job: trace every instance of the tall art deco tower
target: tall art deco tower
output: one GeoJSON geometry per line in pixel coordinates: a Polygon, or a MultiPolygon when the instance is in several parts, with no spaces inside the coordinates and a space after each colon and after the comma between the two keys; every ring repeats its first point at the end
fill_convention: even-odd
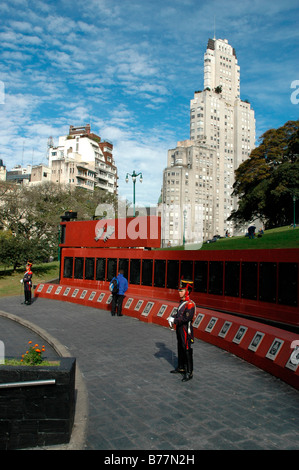
{"type": "Polygon", "coordinates": [[[231,196],[233,190],[234,172],[243,161],[248,158],[255,144],[255,117],[249,103],[240,99],[240,69],[234,48],[228,44],[226,39],[209,39],[204,58],[204,90],[195,92],[190,104],[190,139],[176,143],[177,147],[168,151],[167,167],[163,173],[162,201],[163,205],[162,224],[162,236],[164,245],[198,242],[211,238],[215,235],[224,236],[226,231],[233,235],[233,224],[226,219],[237,206],[237,200],[231,196]]]}

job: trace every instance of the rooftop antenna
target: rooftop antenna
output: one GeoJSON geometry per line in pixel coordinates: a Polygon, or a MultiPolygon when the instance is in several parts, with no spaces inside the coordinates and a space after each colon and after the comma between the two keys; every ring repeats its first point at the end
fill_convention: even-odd
{"type": "Polygon", "coordinates": [[[215,15],[214,17],[214,40],[216,40],[216,33],[215,20],[215,15]]]}

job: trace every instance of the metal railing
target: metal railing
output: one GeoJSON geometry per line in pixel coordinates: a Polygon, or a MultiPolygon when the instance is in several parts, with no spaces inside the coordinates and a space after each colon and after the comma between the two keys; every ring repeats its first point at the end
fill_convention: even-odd
{"type": "Polygon", "coordinates": [[[0,389],[16,388],[21,387],[39,386],[42,385],[51,385],[56,383],[56,380],[54,379],[50,379],[48,380],[44,380],[28,381],[20,382],[4,383],[0,384],[0,389]]]}

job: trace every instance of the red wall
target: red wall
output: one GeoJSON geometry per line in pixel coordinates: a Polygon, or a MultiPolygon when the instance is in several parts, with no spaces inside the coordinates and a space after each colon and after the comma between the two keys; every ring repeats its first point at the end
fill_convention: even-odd
{"type": "MultiPolygon", "coordinates": [[[[142,259],[165,260],[166,264],[165,274],[167,278],[167,260],[176,260],[180,261],[177,276],[181,278],[181,262],[186,260],[193,261],[206,261],[208,265],[212,261],[223,261],[223,270],[225,270],[225,261],[254,262],[259,266],[263,263],[271,262],[276,264],[283,263],[299,263],[299,249],[253,250],[177,251],[160,250],[124,249],[114,248],[108,249],[80,248],[63,248],[61,254],[61,264],[60,283],[68,285],[104,289],[108,289],[108,281],[101,281],[63,278],[63,263],[64,257],[84,257],[127,259],[142,259]]],[[[241,297],[241,280],[240,278],[239,296],[235,297],[225,295],[224,285],[226,277],[223,273],[223,293],[219,295],[212,294],[209,290],[209,272],[208,270],[207,292],[199,292],[193,291],[192,296],[197,305],[206,308],[211,308],[228,312],[241,314],[254,318],[264,319],[280,323],[299,326],[299,301],[297,292],[296,306],[280,304],[278,299],[279,279],[277,274],[276,298],[275,302],[268,302],[259,300],[259,270],[258,268],[256,281],[257,285],[257,300],[241,297]]],[[[159,298],[176,301],[177,297],[176,289],[154,287],[154,279],[152,286],[143,286],[142,281],[139,285],[130,284],[129,292],[145,295],[149,298],[159,298]]],[[[299,286],[298,272],[295,281],[299,286]]]]}

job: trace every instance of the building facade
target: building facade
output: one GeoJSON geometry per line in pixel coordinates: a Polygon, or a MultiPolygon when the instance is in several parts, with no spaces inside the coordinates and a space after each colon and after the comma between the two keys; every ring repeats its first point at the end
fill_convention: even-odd
{"type": "Polygon", "coordinates": [[[68,135],[59,137],[58,147],[54,145],[50,140],[48,151],[49,166],[51,169],[51,180],[56,183],[63,184],[68,184],[74,187],[82,187],[89,190],[93,190],[97,187],[112,193],[117,193],[117,169],[113,157],[113,146],[111,142],[107,141],[102,141],[99,136],[91,132],[90,125],[80,127],[70,126],[68,135]]]}
{"type": "Polygon", "coordinates": [[[7,175],[6,166],[4,164],[2,159],[0,159],[0,181],[5,181],[6,179],[6,173],[7,175]]]}
{"type": "Polygon", "coordinates": [[[196,239],[207,240],[216,235],[224,236],[226,232],[233,235],[233,224],[227,220],[233,209],[237,208],[237,199],[232,196],[234,180],[234,172],[243,161],[248,158],[255,145],[255,120],[254,113],[249,103],[240,99],[240,70],[234,49],[229,45],[227,40],[209,39],[207,49],[204,55],[204,90],[195,92],[190,104],[190,139],[178,143],[176,148],[168,151],[167,167],[163,174],[162,202],[166,216],[163,219],[163,244],[180,244],[184,241],[194,243],[196,239]],[[195,218],[195,210],[198,218],[195,218]]]}

